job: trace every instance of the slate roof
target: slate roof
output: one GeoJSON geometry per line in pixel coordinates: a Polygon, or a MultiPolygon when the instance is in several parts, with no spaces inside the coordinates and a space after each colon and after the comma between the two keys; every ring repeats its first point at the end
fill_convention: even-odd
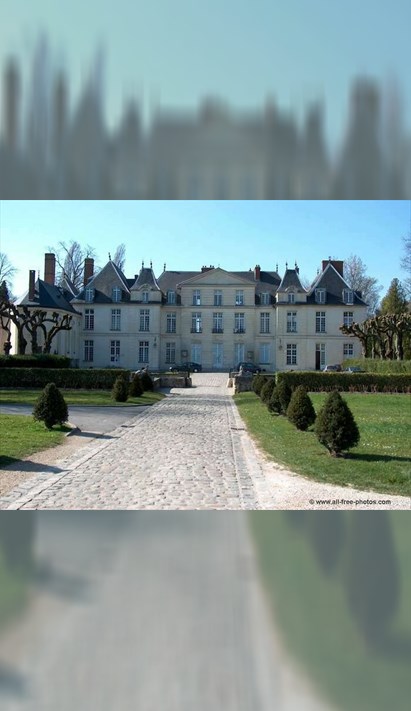
{"type": "Polygon", "coordinates": [[[152,267],[146,268],[147,267],[142,267],[138,276],[130,290],[137,290],[141,288],[146,285],[152,289],[158,291],[162,291],[157,281],[153,271],[152,267]]]}
{"type": "MultiPolygon", "coordinates": [[[[346,289],[352,290],[342,276],[341,276],[330,262],[326,267],[324,271],[320,273],[310,289],[307,299],[307,303],[311,304],[316,303],[315,290],[321,288],[326,290],[326,304],[350,305],[344,304],[343,297],[343,290],[346,289]]],[[[353,305],[366,305],[366,303],[361,297],[358,292],[353,291],[353,305]]]]}
{"type": "Polygon", "coordinates": [[[74,308],[71,303],[73,296],[69,291],[57,286],[52,285],[40,279],[36,279],[35,286],[34,300],[29,301],[29,290],[23,296],[16,300],[16,305],[35,307],[49,311],[56,310],[61,310],[75,314],[79,313],[74,308]]]}
{"type": "Polygon", "coordinates": [[[286,269],[285,273],[278,288],[278,291],[286,291],[292,289],[305,293],[305,290],[301,284],[298,274],[298,271],[295,269],[286,269]]]}
{"type": "Polygon", "coordinates": [[[85,300],[85,289],[90,287],[94,289],[94,296],[93,303],[112,303],[111,292],[113,284],[113,277],[114,275],[115,285],[121,288],[123,293],[122,301],[128,301],[130,297],[130,290],[129,281],[115,263],[110,260],[101,270],[93,275],[89,280],[87,284],[77,295],[74,300],[75,302],[79,301],[81,302],[85,300]]]}

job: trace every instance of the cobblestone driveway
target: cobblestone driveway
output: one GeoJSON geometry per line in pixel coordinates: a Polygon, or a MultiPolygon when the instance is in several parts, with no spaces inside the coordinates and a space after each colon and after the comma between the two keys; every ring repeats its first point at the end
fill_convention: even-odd
{"type": "Polygon", "coordinates": [[[250,460],[243,448],[244,426],[233,403],[230,390],[226,388],[227,374],[194,374],[194,388],[181,390],[173,389],[168,397],[142,415],[129,421],[111,433],[110,438],[94,442],[76,456],[61,462],[55,473],[41,472],[1,499],[0,508],[99,509],[205,509],[248,509],[260,507],[260,489],[264,488],[264,479],[258,463],[250,460]]]}

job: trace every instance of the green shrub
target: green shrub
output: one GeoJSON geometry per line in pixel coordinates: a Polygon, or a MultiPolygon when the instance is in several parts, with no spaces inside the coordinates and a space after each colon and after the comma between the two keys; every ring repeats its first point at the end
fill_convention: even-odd
{"type": "Polygon", "coordinates": [[[282,406],[279,395],[279,387],[280,386],[276,385],[273,390],[269,401],[267,405],[270,412],[274,412],[278,414],[282,414],[282,406]]]}
{"type": "Polygon", "coordinates": [[[300,385],[304,385],[308,392],[330,392],[334,390],[349,392],[411,392],[411,375],[405,373],[388,375],[373,373],[364,373],[328,372],[324,373],[319,371],[296,371],[276,373],[276,377],[277,385],[284,380],[293,389],[300,385]]]}
{"type": "Polygon", "coordinates": [[[312,402],[304,386],[298,386],[292,394],[291,399],[286,412],[287,418],[295,425],[297,429],[304,431],[308,429],[315,422],[316,416],[312,402]]]}
{"type": "Polygon", "coordinates": [[[111,389],[117,376],[123,374],[129,379],[129,371],[121,369],[56,369],[30,368],[4,368],[0,370],[0,387],[19,388],[44,388],[48,382],[53,382],[60,388],[99,390],[100,389],[107,390],[111,389]]]}
{"type": "Polygon", "coordinates": [[[46,354],[40,354],[38,355],[12,355],[6,356],[0,355],[0,368],[43,368],[54,369],[69,368],[71,364],[71,359],[68,357],[60,355],[46,354]]]}
{"type": "Polygon", "coordinates": [[[140,374],[141,383],[144,391],[153,391],[154,389],[154,384],[152,379],[148,372],[144,369],[140,374]]]}
{"type": "Polygon", "coordinates": [[[379,359],[365,358],[363,359],[350,359],[343,362],[343,368],[347,368],[351,366],[358,366],[367,373],[390,374],[411,374],[411,360],[385,360],[379,359]]]}
{"type": "Polygon", "coordinates": [[[61,393],[54,383],[48,383],[39,397],[35,405],[33,412],[34,419],[44,422],[47,428],[50,429],[56,424],[64,425],[68,418],[68,410],[67,405],[61,393]]]}
{"type": "Polygon", "coordinates": [[[116,379],[113,386],[112,391],[112,398],[117,402],[126,402],[128,398],[129,390],[129,385],[127,381],[123,375],[119,375],[116,379]]]}
{"type": "Polygon", "coordinates": [[[265,375],[260,373],[253,376],[252,385],[253,390],[259,397],[261,394],[261,390],[264,385],[267,381],[269,377],[265,375]]]}
{"type": "Polygon", "coordinates": [[[277,389],[278,397],[281,405],[281,409],[282,415],[286,413],[292,394],[292,387],[285,381],[280,381],[277,385],[278,391],[277,389]]]}
{"type": "Polygon", "coordinates": [[[139,397],[143,394],[144,390],[141,381],[140,377],[136,372],[133,376],[131,381],[129,385],[129,396],[132,397],[139,397]]]}
{"type": "Polygon", "coordinates": [[[270,400],[274,389],[276,386],[275,379],[270,377],[263,385],[260,392],[261,401],[268,406],[270,400]]]}
{"type": "Polygon", "coordinates": [[[333,456],[339,456],[343,452],[355,446],[359,441],[360,437],[358,428],[351,411],[346,403],[338,392],[334,391],[328,395],[325,402],[318,415],[315,426],[315,432],[321,444],[325,446],[333,456]]]}

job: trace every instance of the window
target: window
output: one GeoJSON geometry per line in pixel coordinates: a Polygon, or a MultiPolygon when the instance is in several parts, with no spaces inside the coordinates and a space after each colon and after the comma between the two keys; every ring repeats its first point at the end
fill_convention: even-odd
{"type": "Polygon", "coordinates": [[[144,303],[148,303],[149,301],[149,292],[147,291],[143,291],[142,294],[142,302],[144,303]]]}
{"type": "Polygon", "coordinates": [[[260,315],[260,333],[269,333],[270,329],[270,314],[267,312],[261,312],[260,315]]]}
{"type": "Polygon", "coordinates": [[[175,291],[171,290],[170,289],[167,293],[167,303],[170,304],[175,304],[176,302],[176,295],[175,291]]]}
{"type": "Polygon", "coordinates": [[[237,364],[245,361],[245,344],[241,343],[237,343],[234,347],[234,363],[237,364]]]}
{"type": "Polygon", "coordinates": [[[201,313],[197,312],[193,312],[195,313],[192,313],[192,319],[191,332],[194,333],[201,333],[202,331],[202,320],[201,313]]]}
{"type": "Polygon", "coordinates": [[[296,333],[297,331],[297,312],[287,312],[287,332],[290,333],[296,333]]]}
{"type": "Polygon", "coordinates": [[[176,346],[175,342],[166,342],[166,353],[165,360],[166,364],[174,364],[176,359],[175,356],[176,349],[175,346],[176,346]]]}
{"type": "Polygon", "coordinates": [[[296,365],[297,363],[297,344],[287,344],[286,364],[289,365],[296,365]]]}
{"type": "Polygon", "coordinates": [[[344,327],[345,326],[351,326],[353,322],[353,312],[344,311],[343,320],[344,327]]]}
{"type": "Polygon", "coordinates": [[[175,333],[176,331],[176,313],[174,312],[169,312],[171,313],[167,313],[167,320],[166,329],[167,333],[175,333]]]}
{"type": "Polygon", "coordinates": [[[260,351],[259,356],[259,363],[264,364],[269,364],[270,362],[270,344],[268,343],[261,343],[259,349],[260,351]]]}
{"type": "Polygon", "coordinates": [[[260,304],[263,305],[269,305],[270,303],[270,296],[269,292],[262,292],[260,296],[260,304]]]}
{"type": "Polygon", "coordinates": [[[288,294],[288,303],[295,303],[295,294],[291,292],[289,293],[288,294]]]}
{"type": "Polygon", "coordinates": [[[193,289],[192,305],[201,305],[201,292],[199,289],[195,289],[194,291],[193,289]]]}
{"type": "Polygon", "coordinates": [[[94,358],[94,341],[92,340],[85,340],[84,343],[84,361],[89,362],[93,362],[94,358]]]}
{"type": "Polygon", "coordinates": [[[244,291],[242,290],[236,290],[235,295],[235,305],[244,305],[244,291]]]}
{"type": "Polygon", "coordinates": [[[315,329],[317,333],[325,333],[326,328],[325,325],[325,312],[323,311],[319,311],[321,312],[316,312],[316,325],[315,329]]]}
{"type": "Polygon", "coordinates": [[[321,303],[321,304],[326,302],[326,290],[323,288],[318,288],[316,289],[315,290],[315,299],[317,303],[321,303]]]}
{"type": "Polygon", "coordinates": [[[322,343],[317,343],[316,346],[316,369],[319,370],[326,366],[326,345],[322,343]]]}
{"type": "Polygon", "coordinates": [[[200,364],[202,363],[202,354],[201,345],[199,344],[192,344],[191,349],[191,361],[200,364]]]}
{"type": "Polygon", "coordinates": [[[94,299],[94,288],[90,287],[87,287],[85,291],[85,301],[88,302],[92,302],[94,299]]]}
{"type": "Polygon", "coordinates": [[[110,341],[110,358],[111,362],[118,362],[120,358],[120,341],[118,340],[114,340],[110,341]]]}
{"type": "Polygon", "coordinates": [[[94,309],[85,309],[85,316],[84,329],[87,330],[93,330],[94,328],[94,309]]]}
{"type": "Polygon", "coordinates": [[[245,314],[243,313],[235,313],[235,317],[234,332],[237,333],[245,333],[245,314]]]}
{"type": "Polygon", "coordinates": [[[215,290],[214,293],[214,306],[222,306],[223,301],[222,290],[215,290]]]}
{"type": "Polygon", "coordinates": [[[140,341],[139,344],[139,359],[138,359],[140,363],[148,363],[149,361],[149,342],[147,341],[140,341]]]}
{"type": "Polygon", "coordinates": [[[214,312],[213,315],[213,330],[212,328],[213,333],[223,333],[223,313],[221,312],[214,312]]]}
{"type": "Polygon", "coordinates": [[[352,305],[353,303],[353,299],[354,295],[353,291],[348,289],[344,289],[343,292],[343,302],[348,305],[352,305]]]}
{"type": "Polygon", "coordinates": [[[344,357],[353,357],[354,355],[354,344],[352,343],[344,343],[343,348],[343,353],[344,357]]]}
{"type": "Polygon", "coordinates": [[[112,309],[111,312],[111,330],[118,331],[122,330],[121,329],[121,310],[119,309],[112,309]]]}
{"type": "Polygon", "coordinates": [[[150,329],[150,310],[148,309],[141,309],[140,312],[140,325],[139,330],[142,331],[149,331],[150,329]]]}
{"type": "Polygon", "coordinates": [[[112,301],[115,302],[119,302],[121,301],[122,293],[121,289],[118,287],[113,287],[112,292],[112,301]]]}

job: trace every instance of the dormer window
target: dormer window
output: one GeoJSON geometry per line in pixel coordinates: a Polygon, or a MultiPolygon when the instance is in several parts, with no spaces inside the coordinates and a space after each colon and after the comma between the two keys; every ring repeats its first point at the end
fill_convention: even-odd
{"type": "Polygon", "coordinates": [[[148,303],[149,301],[149,292],[147,291],[143,291],[142,294],[142,302],[144,303],[148,303]]]}
{"type": "Polygon", "coordinates": [[[262,292],[260,296],[260,304],[263,305],[269,305],[270,303],[270,296],[269,292],[262,292]]]}
{"type": "Polygon", "coordinates": [[[171,290],[170,289],[167,293],[167,303],[170,304],[174,305],[176,302],[176,295],[175,291],[171,290]]]}
{"type": "Polygon", "coordinates": [[[315,289],[315,297],[316,303],[322,304],[326,303],[326,290],[323,288],[319,288],[315,289]]]}
{"type": "Polygon", "coordinates": [[[118,287],[113,287],[112,292],[112,301],[116,303],[120,302],[122,297],[122,290],[118,287]]]}
{"type": "Polygon", "coordinates": [[[94,288],[90,287],[87,287],[85,290],[85,301],[89,303],[94,301],[94,288]]]}
{"type": "Polygon", "coordinates": [[[354,298],[354,294],[353,290],[345,289],[343,291],[343,302],[348,305],[352,305],[353,303],[354,298]]]}
{"type": "Polygon", "coordinates": [[[291,293],[288,293],[288,303],[295,303],[295,294],[293,292],[289,292],[291,293]]]}

